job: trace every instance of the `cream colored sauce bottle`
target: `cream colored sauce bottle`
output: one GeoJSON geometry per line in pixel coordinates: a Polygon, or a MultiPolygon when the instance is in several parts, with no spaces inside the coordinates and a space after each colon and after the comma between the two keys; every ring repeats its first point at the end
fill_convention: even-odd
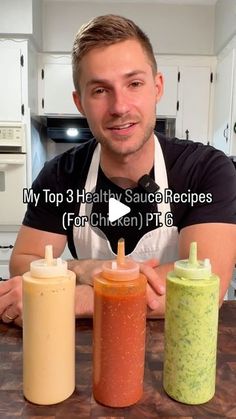
{"type": "Polygon", "coordinates": [[[24,395],[29,401],[37,404],[48,405],[58,403],[66,399],[73,393],[75,386],[75,274],[67,269],[67,262],[57,259],[53,259],[52,246],[48,245],[45,249],[45,259],[33,261],[30,266],[30,272],[23,274],[23,389],[24,395]]]}

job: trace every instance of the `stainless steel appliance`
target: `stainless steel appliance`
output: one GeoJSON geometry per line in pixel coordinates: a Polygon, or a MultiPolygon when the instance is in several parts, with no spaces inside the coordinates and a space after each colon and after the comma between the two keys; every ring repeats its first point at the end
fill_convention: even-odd
{"type": "MultiPolygon", "coordinates": [[[[80,117],[43,117],[42,122],[45,129],[45,135],[49,138],[58,143],[77,143],[86,141],[93,137],[88,125],[86,118],[80,117]]],[[[175,137],[175,118],[157,118],[155,128],[158,132],[162,133],[168,137],[175,137]]]]}

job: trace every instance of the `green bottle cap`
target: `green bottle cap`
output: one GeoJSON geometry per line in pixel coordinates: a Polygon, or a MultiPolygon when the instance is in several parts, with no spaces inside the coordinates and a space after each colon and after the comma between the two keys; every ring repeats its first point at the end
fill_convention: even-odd
{"type": "Polygon", "coordinates": [[[174,265],[174,271],[176,275],[177,276],[181,278],[190,279],[208,279],[211,275],[211,266],[210,261],[209,259],[205,259],[202,261],[198,261],[197,256],[197,243],[193,241],[190,245],[190,248],[189,259],[176,261],[174,265]]]}

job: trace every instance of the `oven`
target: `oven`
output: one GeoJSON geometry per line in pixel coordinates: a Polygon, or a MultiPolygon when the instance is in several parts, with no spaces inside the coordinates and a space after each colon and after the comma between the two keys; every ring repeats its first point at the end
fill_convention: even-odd
{"type": "Polygon", "coordinates": [[[6,278],[8,275],[8,265],[10,257],[15,241],[19,227],[22,222],[26,208],[26,206],[23,202],[23,190],[27,185],[26,156],[26,149],[25,126],[21,123],[6,123],[0,122],[0,277],[6,278]]]}

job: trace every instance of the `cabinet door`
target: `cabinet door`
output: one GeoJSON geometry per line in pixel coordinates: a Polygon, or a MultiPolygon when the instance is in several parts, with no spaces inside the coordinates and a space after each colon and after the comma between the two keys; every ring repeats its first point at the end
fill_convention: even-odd
{"type": "Polygon", "coordinates": [[[22,117],[21,111],[22,99],[21,72],[21,50],[17,43],[12,44],[12,43],[5,41],[0,43],[0,55],[1,59],[0,70],[0,90],[1,94],[0,107],[0,121],[21,121],[22,117]]]}
{"type": "Polygon", "coordinates": [[[22,154],[9,153],[9,154],[3,152],[0,156],[0,199],[1,203],[0,210],[0,221],[1,225],[9,226],[12,225],[21,225],[26,210],[26,206],[23,200],[23,189],[26,188],[26,155],[22,153],[22,154]]]}
{"type": "Polygon", "coordinates": [[[163,74],[164,84],[164,92],[162,97],[156,108],[156,113],[159,118],[164,116],[171,117],[176,117],[177,107],[178,85],[178,67],[173,65],[174,66],[158,66],[158,70],[163,74]]]}
{"type": "Polygon", "coordinates": [[[209,140],[209,126],[210,108],[211,70],[209,66],[187,66],[180,68],[180,82],[179,87],[180,91],[179,98],[179,112],[177,113],[176,128],[176,135],[181,138],[199,141],[206,144],[209,140]]]}
{"type": "Polygon", "coordinates": [[[72,92],[74,88],[72,76],[72,69],[70,64],[56,64],[45,64],[44,69],[44,114],[74,114],[78,115],[78,111],[73,101],[72,92]]]}
{"type": "MultiPolygon", "coordinates": [[[[4,261],[9,262],[14,244],[16,240],[17,233],[15,232],[0,232],[0,263],[4,261]]],[[[0,276],[2,276],[1,274],[0,272],[0,276]]]]}
{"type": "Polygon", "coordinates": [[[232,50],[217,64],[216,83],[215,97],[214,118],[214,126],[213,145],[227,154],[231,154],[230,140],[231,134],[232,107],[233,97],[234,65],[234,50],[232,50]]]}

